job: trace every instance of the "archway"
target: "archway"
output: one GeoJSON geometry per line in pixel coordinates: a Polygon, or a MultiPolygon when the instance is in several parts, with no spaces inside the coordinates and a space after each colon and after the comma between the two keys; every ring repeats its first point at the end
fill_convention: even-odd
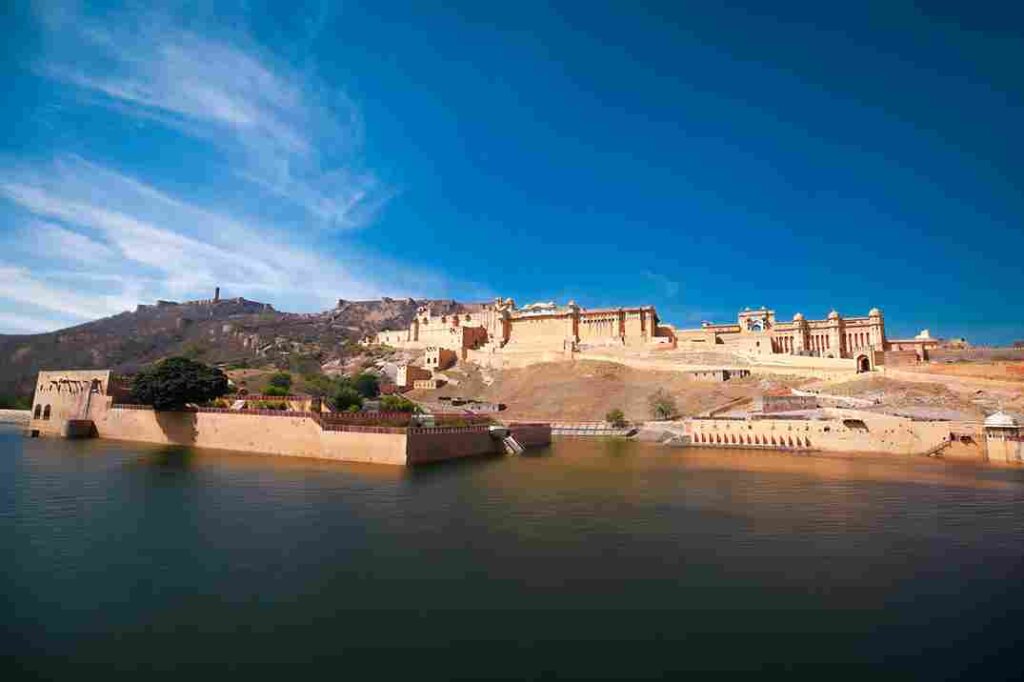
{"type": "Polygon", "coordinates": [[[865,355],[861,355],[856,358],[857,372],[860,373],[871,372],[870,359],[865,355]]]}

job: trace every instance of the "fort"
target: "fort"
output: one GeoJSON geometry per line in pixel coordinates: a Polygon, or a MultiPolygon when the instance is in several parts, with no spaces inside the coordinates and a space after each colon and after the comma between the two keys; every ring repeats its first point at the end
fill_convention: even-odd
{"type": "Polygon", "coordinates": [[[940,342],[925,331],[911,339],[889,339],[886,334],[884,317],[877,307],[864,316],[843,317],[834,309],[823,319],[807,319],[799,312],[789,322],[777,321],[775,311],[767,308],[741,310],[735,323],[716,324],[706,321],[697,329],[678,329],[662,322],[654,306],[585,309],[571,300],[562,307],[550,301],[518,307],[512,298],[497,298],[492,303],[464,304],[461,311],[434,310],[423,305],[407,328],[381,331],[363,339],[363,344],[382,344],[402,349],[446,349],[456,354],[458,358],[497,367],[517,366],[615,350],[624,356],[639,356],[648,351],[679,350],[681,364],[686,364],[685,353],[707,351],[731,354],[754,364],[787,365],[796,368],[867,372],[884,365],[894,366],[925,361],[940,342]]]}
{"type": "Polygon", "coordinates": [[[584,345],[619,345],[636,347],[652,343],[670,343],[672,329],[660,326],[654,306],[627,308],[583,309],[573,301],[564,306],[558,306],[554,303],[537,303],[518,308],[512,298],[497,298],[493,303],[463,304],[464,312],[436,312],[425,306],[419,308],[416,316],[406,329],[381,331],[364,339],[364,343],[384,344],[399,348],[425,349],[432,346],[454,351],[463,359],[468,359],[470,350],[499,349],[569,353],[584,345]]]}
{"type": "MultiPolygon", "coordinates": [[[[443,300],[420,306],[406,328],[383,330],[362,338],[363,345],[386,345],[404,351],[381,363],[380,374],[390,380],[382,389],[419,392],[420,399],[433,395],[439,406],[444,398],[432,392],[467,375],[461,363],[489,369],[510,369],[554,361],[573,368],[578,360],[604,360],[639,369],[669,370],[695,384],[752,385],[752,375],[789,375],[801,382],[806,377],[826,382],[926,361],[942,344],[925,330],[912,339],[889,339],[881,310],[873,307],[867,315],[844,317],[834,310],[822,319],[807,319],[800,313],[784,323],[768,307],[739,311],[736,323],[702,323],[699,328],[679,329],[662,321],[653,305],[587,309],[575,303],[540,302],[520,307],[511,298],[497,298],[490,302],[469,304],[443,300]]],[[[280,411],[262,409],[259,400],[235,397],[230,408],[193,406],[177,411],[160,411],[127,403],[128,393],[104,370],[40,371],[28,431],[31,435],[104,438],[238,450],[270,454],[405,465],[519,449],[550,442],[552,426],[530,418],[504,425],[466,409],[466,418],[445,421],[444,411],[413,420],[408,414],[333,414],[319,401],[306,396],[283,396],[280,411]]],[[[1014,416],[998,413],[984,423],[942,418],[919,418],[870,410],[872,402],[848,398],[841,407],[823,405],[824,397],[794,389],[774,393],[762,390],[751,411],[737,410],[740,398],[652,427],[691,447],[744,447],[781,450],[961,456],[1014,464],[1023,460],[1021,430],[1014,416]],[[851,403],[869,410],[848,410],[851,403]]],[[[557,429],[558,433],[607,432],[609,425],[582,429],[567,422],[557,429]]],[[[218,292],[202,306],[249,305],[244,299],[221,300],[218,292]]]]}

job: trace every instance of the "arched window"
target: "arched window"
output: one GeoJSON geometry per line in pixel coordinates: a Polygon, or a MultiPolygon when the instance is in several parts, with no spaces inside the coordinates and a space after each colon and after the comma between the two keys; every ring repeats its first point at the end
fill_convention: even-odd
{"type": "Polygon", "coordinates": [[[44,408],[42,418],[44,420],[49,420],[51,415],[51,405],[47,404],[44,408]]]}
{"type": "Polygon", "coordinates": [[[33,415],[33,419],[38,419],[41,417],[42,405],[40,404],[36,404],[34,410],[33,415]]]}

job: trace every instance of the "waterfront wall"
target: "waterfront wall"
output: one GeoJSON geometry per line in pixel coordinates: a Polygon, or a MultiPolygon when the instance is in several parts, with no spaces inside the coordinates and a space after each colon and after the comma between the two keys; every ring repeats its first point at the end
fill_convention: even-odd
{"type": "Polygon", "coordinates": [[[511,423],[509,427],[510,434],[514,437],[519,444],[526,448],[543,446],[551,444],[552,438],[552,425],[545,423],[511,423]]]}
{"type": "Polygon", "coordinates": [[[832,418],[808,420],[800,419],[690,419],[685,422],[684,432],[690,439],[690,444],[697,447],[746,447],[795,450],[813,450],[844,453],[870,452],[894,454],[926,454],[937,453],[949,446],[951,430],[950,422],[916,422],[908,419],[883,415],[856,413],[837,410],[832,418]]]}
{"type": "MultiPolygon", "coordinates": [[[[430,429],[412,429],[336,424],[319,424],[312,414],[266,411],[258,413],[227,410],[206,410],[182,412],[158,412],[146,407],[112,405],[110,397],[94,395],[87,417],[95,427],[95,435],[102,438],[167,445],[178,445],[285,456],[308,457],[346,461],[401,465],[414,464],[495,453],[499,451],[486,426],[430,429]]],[[[47,421],[33,420],[28,427],[45,435],[64,435],[60,428],[67,420],[52,419],[47,421]]]]}
{"type": "Polygon", "coordinates": [[[491,437],[487,426],[477,426],[452,429],[409,429],[406,454],[408,464],[417,464],[489,454],[500,453],[498,442],[491,437]]]}

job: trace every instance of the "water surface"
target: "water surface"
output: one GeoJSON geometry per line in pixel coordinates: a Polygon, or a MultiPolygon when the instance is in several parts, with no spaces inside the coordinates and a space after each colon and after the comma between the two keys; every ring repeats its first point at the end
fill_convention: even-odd
{"type": "Polygon", "coordinates": [[[114,672],[217,672],[260,677],[298,671],[419,679],[538,678],[652,678],[692,669],[947,679],[967,674],[999,679],[1023,668],[1024,604],[1024,472],[926,460],[800,456],[759,452],[679,450],[625,442],[563,441],[533,454],[444,464],[411,470],[99,441],[25,440],[10,429],[0,432],[0,541],[5,553],[0,589],[0,650],[11,669],[51,677],[114,672]]]}

